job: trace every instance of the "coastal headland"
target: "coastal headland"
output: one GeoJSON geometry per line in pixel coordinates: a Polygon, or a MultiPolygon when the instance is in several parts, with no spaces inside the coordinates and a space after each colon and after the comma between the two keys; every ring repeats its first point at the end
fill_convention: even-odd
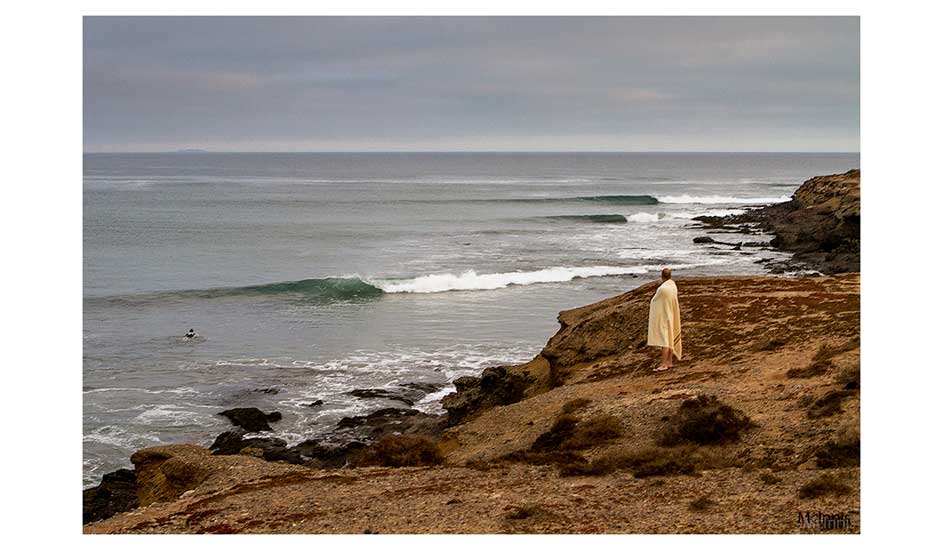
{"type": "MultiPolygon", "coordinates": [[[[237,430],[222,434],[210,449],[189,444],[144,448],[131,457],[136,470],[121,470],[84,494],[85,533],[856,533],[860,531],[860,376],[859,171],[806,181],[792,201],[726,218],[699,220],[707,232],[697,245],[723,238],[715,233],[770,234],[769,246],[795,254],[776,270],[813,270],[834,275],[693,277],[677,278],[682,309],[684,357],[670,372],[652,373],[657,351],[646,346],[647,309],[657,282],[648,283],[623,294],[559,314],[560,328],[536,357],[527,363],[486,369],[480,376],[455,380],[456,392],[443,398],[444,415],[430,416],[398,408],[343,420],[338,441],[307,442],[293,447],[259,434],[277,417],[253,410],[227,411],[237,430]]],[[[408,402],[413,393],[428,389],[405,387],[408,402]]]]}

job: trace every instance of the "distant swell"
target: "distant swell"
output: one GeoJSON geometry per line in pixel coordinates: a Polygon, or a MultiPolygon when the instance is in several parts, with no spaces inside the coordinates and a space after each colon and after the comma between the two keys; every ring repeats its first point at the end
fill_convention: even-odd
{"type": "Polygon", "coordinates": [[[160,292],[154,293],[89,299],[93,302],[104,301],[111,303],[133,305],[145,305],[173,300],[204,299],[270,296],[278,297],[285,296],[294,297],[316,303],[327,303],[368,300],[381,296],[383,292],[380,288],[357,277],[349,278],[331,278],[309,279],[248,286],[160,292]]]}
{"type": "Polygon", "coordinates": [[[625,223],[629,220],[626,216],[617,214],[599,214],[595,215],[570,215],[548,216],[543,217],[542,219],[557,221],[561,221],[585,223],[625,223]]]}
{"type": "Polygon", "coordinates": [[[601,196],[577,197],[578,200],[609,203],[618,204],[631,204],[654,205],[660,202],[657,198],[649,195],[603,195],[601,196]]]}

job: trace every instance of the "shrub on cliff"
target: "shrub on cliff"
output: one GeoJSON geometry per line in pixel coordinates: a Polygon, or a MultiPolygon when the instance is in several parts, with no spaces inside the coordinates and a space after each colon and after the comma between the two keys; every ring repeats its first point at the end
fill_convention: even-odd
{"type": "Polygon", "coordinates": [[[789,378],[808,378],[824,374],[834,367],[831,359],[838,355],[857,348],[860,344],[860,338],[855,338],[836,346],[822,344],[816,352],[808,366],[803,368],[792,368],[785,374],[789,378]]]}
{"type": "Polygon", "coordinates": [[[576,398],[565,402],[561,410],[561,414],[568,415],[588,406],[593,400],[586,398],[576,398]]]}
{"type": "Polygon", "coordinates": [[[362,451],[356,461],[358,466],[377,465],[391,467],[400,467],[434,465],[442,463],[444,458],[441,452],[431,438],[417,435],[386,435],[369,447],[362,451]]]}
{"type": "Polygon", "coordinates": [[[807,411],[808,418],[820,418],[834,415],[842,412],[841,403],[856,392],[849,390],[832,390],[812,402],[807,411]]]}
{"type": "Polygon", "coordinates": [[[535,452],[546,452],[562,450],[576,450],[590,448],[604,443],[620,436],[622,432],[622,425],[617,418],[606,415],[598,415],[582,421],[572,415],[562,414],[557,417],[551,428],[536,439],[531,448],[535,452]]]}
{"type": "Polygon", "coordinates": [[[617,471],[629,471],[637,477],[646,477],[677,474],[686,474],[691,473],[696,469],[696,465],[691,456],[693,449],[692,445],[673,448],[649,447],[635,450],[625,449],[618,449],[610,451],[588,463],[567,464],[560,467],[561,476],[605,475],[617,471]]]}
{"type": "Polygon", "coordinates": [[[839,480],[826,474],[805,484],[799,488],[798,494],[799,498],[806,499],[813,499],[821,496],[832,495],[839,496],[847,494],[851,492],[851,488],[847,485],[839,480]]]}
{"type": "Polygon", "coordinates": [[[657,441],[660,445],[668,447],[688,442],[700,444],[717,444],[738,440],[741,432],[751,426],[751,420],[742,412],[721,402],[714,396],[702,394],[695,398],[684,401],[678,410],[657,434],[657,441]]]}
{"type": "Polygon", "coordinates": [[[816,450],[816,460],[818,468],[828,468],[860,466],[860,436],[858,424],[845,424],[840,427],[835,438],[827,442],[816,450]]]}
{"type": "Polygon", "coordinates": [[[860,365],[855,365],[843,369],[838,374],[836,381],[846,390],[855,390],[860,389],[860,365]]]}

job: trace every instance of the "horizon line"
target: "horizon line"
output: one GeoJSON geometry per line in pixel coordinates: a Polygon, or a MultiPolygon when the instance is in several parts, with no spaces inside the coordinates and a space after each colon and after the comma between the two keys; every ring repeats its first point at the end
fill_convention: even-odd
{"type": "Polygon", "coordinates": [[[196,148],[192,149],[131,151],[83,151],[82,154],[220,154],[424,154],[440,153],[445,154],[482,154],[486,153],[495,154],[518,154],[535,153],[552,154],[575,153],[626,154],[633,153],[662,154],[860,154],[860,151],[732,151],[724,150],[720,151],[702,150],[697,151],[685,150],[422,150],[325,150],[303,151],[270,151],[264,150],[218,151],[196,148]]]}

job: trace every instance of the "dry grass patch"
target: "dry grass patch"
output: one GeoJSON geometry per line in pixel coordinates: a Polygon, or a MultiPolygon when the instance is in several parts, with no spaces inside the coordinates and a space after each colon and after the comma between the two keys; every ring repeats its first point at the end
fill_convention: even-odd
{"type": "Polygon", "coordinates": [[[822,468],[851,467],[860,465],[860,436],[859,427],[856,422],[841,425],[835,438],[818,448],[816,455],[817,467],[822,468]]]}
{"type": "Polygon", "coordinates": [[[592,400],[587,398],[576,398],[568,401],[563,404],[561,411],[561,415],[569,415],[574,412],[583,408],[585,408],[592,403],[592,400]]]}
{"type": "Polygon", "coordinates": [[[788,338],[784,336],[768,336],[759,340],[752,345],[752,350],[758,352],[769,351],[773,351],[785,346],[788,342],[788,338]]]}
{"type": "Polygon", "coordinates": [[[588,463],[566,464],[560,468],[560,475],[565,476],[605,475],[617,471],[629,471],[637,477],[646,477],[693,473],[696,468],[696,462],[692,459],[693,445],[672,448],[650,447],[635,450],[625,449],[617,449],[610,451],[588,463]]]}
{"type": "Polygon", "coordinates": [[[840,384],[845,390],[856,390],[860,389],[860,365],[855,365],[843,369],[839,372],[836,378],[836,382],[840,384]]]}
{"type": "Polygon", "coordinates": [[[432,438],[418,435],[387,435],[361,452],[356,461],[358,466],[377,465],[391,467],[400,467],[434,465],[443,463],[444,457],[432,438]]]}
{"type": "Polygon", "coordinates": [[[718,503],[706,496],[702,496],[690,502],[688,506],[689,511],[698,512],[706,511],[717,505],[718,503]]]}
{"type": "Polygon", "coordinates": [[[854,338],[838,346],[832,346],[825,344],[821,345],[813,357],[809,365],[803,368],[792,368],[785,374],[789,378],[808,378],[825,374],[834,367],[831,359],[840,354],[858,348],[860,344],[859,338],[854,338]]]}
{"type": "Polygon", "coordinates": [[[804,499],[812,499],[827,495],[842,496],[850,493],[851,489],[849,486],[832,476],[825,474],[805,484],[799,488],[798,493],[799,498],[804,499]]]}
{"type": "Polygon", "coordinates": [[[524,504],[522,505],[510,505],[506,507],[507,512],[505,518],[509,520],[523,520],[544,515],[546,512],[540,505],[534,504],[524,504]]]}
{"type": "Polygon", "coordinates": [[[562,414],[558,416],[551,428],[536,439],[531,448],[532,452],[547,452],[585,449],[600,445],[620,436],[622,432],[622,425],[617,418],[606,415],[598,415],[583,421],[574,416],[562,414]]]}
{"type": "Polygon", "coordinates": [[[781,482],[782,479],[770,472],[763,472],[759,477],[760,481],[767,485],[773,485],[777,484],[781,482]]]}
{"type": "Polygon", "coordinates": [[[807,416],[810,418],[820,418],[834,415],[842,412],[841,405],[844,399],[853,395],[856,392],[848,390],[832,390],[810,403],[807,410],[807,416]]]}
{"type": "Polygon", "coordinates": [[[539,452],[527,450],[520,450],[505,455],[499,458],[500,461],[517,462],[535,465],[567,465],[582,464],[587,462],[585,458],[576,452],[570,451],[553,451],[539,452]]]}

